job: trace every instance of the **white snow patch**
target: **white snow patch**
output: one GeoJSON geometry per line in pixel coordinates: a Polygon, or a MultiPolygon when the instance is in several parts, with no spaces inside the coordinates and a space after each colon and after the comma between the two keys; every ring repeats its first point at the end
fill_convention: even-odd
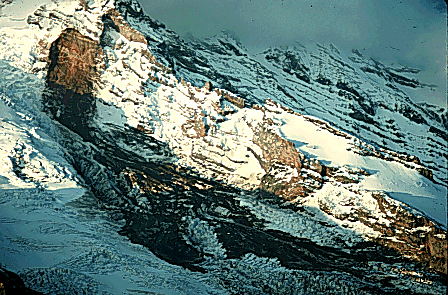
{"type": "Polygon", "coordinates": [[[354,153],[350,150],[351,144],[351,140],[336,135],[308,121],[306,121],[304,117],[292,115],[288,113],[283,113],[276,116],[284,123],[280,128],[280,132],[289,140],[295,144],[296,148],[305,154],[316,158],[324,163],[328,163],[333,166],[347,166],[351,168],[361,168],[373,174],[366,177],[360,182],[360,188],[370,190],[379,190],[389,193],[392,197],[401,201],[415,208],[433,218],[446,227],[447,223],[446,218],[446,188],[440,185],[434,183],[425,178],[415,170],[406,167],[400,163],[380,159],[375,157],[367,156],[362,156],[354,153]]]}

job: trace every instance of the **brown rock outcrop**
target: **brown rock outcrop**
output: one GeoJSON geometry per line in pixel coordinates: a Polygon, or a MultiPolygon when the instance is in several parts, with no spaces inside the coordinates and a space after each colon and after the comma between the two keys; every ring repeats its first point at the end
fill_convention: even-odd
{"type": "Polygon", "coordinates": [[[99,69],[98,65],[104,53],[98,43],[92,39],[79,33],[77,30],[70,28],[64,30],[56,41],[53,42],[50,51],[50,64],[48,72],[47,81],[51,84],[62,86],[66,89],[82,95],[92,92],[93,88],[99,77],[99,69]]]}
{"type": "MultiPolygon", "coordinates": [[[[260,164],[266,173],[260,184],[261,189],[268,192],[282,197],[287,200],[291,200],[299,195],[303,195],[305,190],[299,182],[303,178],[299,176],[293,177],[286,181],[283,181],[276,178],[274,174],[277,169],[282,169],[282,167],[288,166],[298,171],[302,168],[302,164],[300,154],[295,148],[292,142],[286,140],[270,130],[266,125],[260,125],[255,130],[254,143],[258,145],[262,151],[262,156],[259,160],[260,164]]],[[[268,121],[265,122],[269,125],[268,121]]]]}
{"type": "Polygon", "coordinates": [[[104,57],[104,53],[98,42],[88,37],[83,35],[73,28],[63,30],[58,39],[51,44],[49,56],[49,63],[47,75],[47,84],[42,96],[43,109],[64,125],[88,138],[89,132],[87,127],[96,112],[96,104],[94,90],[99,83],[101,61],[104,57]]]}
{"type": "MultiPolygon", "coordinates": [[[[358,209],[349,214],[339,214],[332,212],[331,208],[322,203],[319,209],[340,220],[350,219],[352,221],[358,221],[378,232],[382,235],[372,240],[378,244],[393,250],[401,255],[424,265],[428,268],[446,274],[447,272],[447,249],[446,232],[425,217],[413,214],[406,209],[390,201],[380,193],[375,193],[371,196],[377,201],[379,210],[384,214],[383,218],[388,219],[387,223],[378,222],[375,216],[366,210],[358,209]]],[[[308,159],[294,148],[293,144],[269,129],[274,123],[268,118],[263,124],[256,127],[254,131],[254,142],[262,149],[262,156],[257,158],[266,173],[263,177],[260,186],[262,190],[272,193],[290,201],[299,196],[304,196],[318,188],[324,180],[318,177],[314,179],[312,175],[307,176],[316,180],[315,187],[305,184],[306,176],[303,172],[307,169],[315,171],[322,176],[326,176],[344,185],[360,182],[345,175],[337,175],[337,168],[328,167],[316,161],[308,159]],[[286,166],[299,170],[299,176],[282,179],[275,176],[286,166]]],[[[388,155],[393,160],[404,164],[408,162],[419,163],[418,158],[411,156],[401,156],[397,153],[391,152],[392,156],[385,152],[386,156],[368,146],[360,146],[359,149],[366,154],[386,160],[388,155]]],[[[325,122],[306,117],[307,120],[339,136],[350,138],[350,136],[333,128],[325,122]]],[[[432,177],[431,171],[427,169],[418,167],[417,170],[428,179],[432,177]]],[[[356,174],[362,176],[369,175],[365,170],[352,171],[348,169],[349,174],[356,174]]],[[[268,99],[266,104],[276,107],[282,106],[268,99]]],[[[264,112],[266,107],[255,107],[264,112]]]]}
{"type": "Polygon", "coordinates": [[[206,81],[204,86],[205,90],[210,91],[208,92],[212,91],[212,83],[210,81],[206,81]]]}
{"type": "Polygon", "coordinates": [[[240,108],[244,108],[245,107],[245,103],[244,99],[232,95],[225,91],[226,90],[215,89],[215,90],[217,94],[222,96],[223,98],[232,103],[236,106],[240,108]]]}
{"type": "Polygon", "coordinates": [[[301,169],[302,165],[299,152],[294,147],[293,143],[281,137],[267,128],[266,126],[262,125],[255,131],[254,142],[256,144],[261,148],[263,154],[264,162],[261,164],[264,169],[267,170],[276,162],[289,166],[293,168],[301,169]]]}
{"type": "Polygon", "coordinates": [[[81,6],[83,7],[84,11],[88,11],[89,9],[89,7],[86,1],[85,0],[81,0],[79,1],[81,6]]]}
{"type": "MultiPolygon", "coordinates": [[[[371,196],[377,201],[379,210],[384,213],[383,218],[388,219],[387,223],[377,222],[375,216],[364,210],[356,210],[355,214],[350,214],[352,221],[358,221],[382,234],[381,236],[373,239],[373,241],[396,251],[403,256],[419,262],[428,268],[446,274],[447,272],[447,249],[446,232],[435,225],[433,222],[422,216],[415,215],[404,208],[389,201],[380,193],[375,193],[371,196]]],[[[343,221],[348,216],[342,216],[338,215],[326,208],[325,212],[343,221]]]]}
{"type": "Polygon", "coordinates": [[[424,167],[419,167],[415,169],[422,175],[430,180],[433,180],[433,174],[431,170],[424,167]]]}
{"type": "Polygon", "coordinates": [[[110,9],[107,14],[116,26],[117,29],[120,34],[130,41],[139,42],[147,45],[147,43],[146,39],[144,35],[133,28],[124,20],[120,13],[120,12],[115,9],[110,9]]]}
{"type": "Polygon", "coordinates": [[[207,132],[207,129],[202,116],[197,116],[193,119],[189,120],[181,126],[182,131],[186,134],[187,137],[194,138],[200,138],[205,136],[207,132]],[[194,130],[194,134],[189,133],[190,129],[194,130]]]}
{"type": "Polygon", "coordinates": [[[260,188],[264,191],[280,196],[287,201],[292,201],[298,196],[303,196],[307,190],[302,186],[300,182],[303,178],[301,177],[293,177],[288,181],[278,181],[271,173],[266,173],[263,177],[260,184],[260,188]]]}

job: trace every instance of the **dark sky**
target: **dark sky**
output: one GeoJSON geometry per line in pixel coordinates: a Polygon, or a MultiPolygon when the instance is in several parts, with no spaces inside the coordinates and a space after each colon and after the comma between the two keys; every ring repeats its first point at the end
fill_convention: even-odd
{"type": "Polygon", "coordinates": [[[139,0],[147,14],[163,23],[183,37],[191,34],[198,39],[218,34],[222,30],[232,30],[240,40],[251,52],[274,45],[293,45],[297,40],[305,45],[310,43],[333,44],[347,54],[355,47],[365,54],[387,63],[401,64],[420,68],[423,72],[418,76],[423,82],[439,84],[437,91],[421,93],[413,99],[418,101],[426,100],[439,105],[446,105],[446,5],[443,0],[282,0],[139,0]]]}

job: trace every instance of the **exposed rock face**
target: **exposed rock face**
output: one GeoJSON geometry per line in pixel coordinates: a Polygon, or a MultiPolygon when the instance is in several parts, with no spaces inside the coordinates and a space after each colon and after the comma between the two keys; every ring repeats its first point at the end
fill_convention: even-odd
{"type": "Polygon", "coordinates": [[[213,87],[212,88],[212,83],[209,81],[208,80],[205,84],[204,88],[208,91],[210,91],[208,92],[212,91],[213,87]]]}
{"type": "Polygon", "coordinates": [[[0,3],[0,9],[8,5],[9,4],[10,4],[15,0],[2,0],[0,3]]]}
{"type": "Polygon", "coordinates": [[[47,87],[43,96],[44,108],[63,124],[79,130],[85,137],[87,130],[81,131],[94,114],[96,106],[94,97],[92,93],[94,88],[98,83],[101,62],[104,54],[99,44],[91,38],[84,36],[74,29],[66,29],[60,34],[59,38],[52,43],[49,55],[49,64],[47,76],[47,87]]]}
{"type": "Polygon", "coordinates": [[[376,206],[382,214],[382,222],[370,212],[364,209],[357,209],[352,213],[344,215],[339,215],[330,209],[331,206],[326,206],[322,204],[324,211],[338,219],[349,219],[353,221],[358,221],[373,229],[382,235],[372,240],[379,244],[394,250],[402,255],[425,265],[430,269],[443,273],[447,273],[447,249],[446,232],[439,228],[431,221],[422,216],[415,215],[411,213],[395,203],[390,199],[379,193],[373,193],[372,196],[377,202],[376,206]]]}
{"type": "Polygon", "coordinates": [[[273,124],[272,120],[268,119],[260,126],[255,127],[255,134],[254,143],[258,145],[261,149],[262,153],[261,157],[257,157],[260,164],[266,172],[261,181],[260,188],[264,191],[280,196],[289,201],[299,196],[304,196],[305,192],[304,187],[298,182],[304,178],[298,175],[302,167],[302,161],[305,157],[295,149],[293,143],[284,139],[269,129],[269,126],[273,124]],[[286,179],[278,179],[275,175],[284,170],[288,175],[292,174],[293,176],[286,179]]]}
{"type": "MultiPolygon", "coordinates": [[[[113,31],[120,34],[124,37],[129,41],[134,42],[138,42],[147,45],[146,37],[141,33],[130,26],[123,18],[118,10],[114,9],[110,9],[107,13],[103,15],[102,20],[104,24],[103,32],[100,38],[100,44],[102,47],[107,46],[112,43],[108,34],[109,31],[113,31]]],[[[142,55],[146,57],[149,61],[164,71],[169,71],[169,69],[157,61],[156,59],[150,51],[146,49],[142,49],[142,55]]],[[[156,77],[150,77],[153,81],[157,81],[163,83],[163,81],[156,77]]]]}
{"type": "Polygon", "coordinates": [[[40,29],[42,29],[42,25],[41,22],[43,21],[44,17],[44,8],[42,7],[40,7],[32,14],[29,15],[27,19],[27,23],[29,24],[33,24],[37,25],[40,29]]]}
{"type": "Polygon", "coordinates": [[[200,138],[205,136],[207,131],[206,126],[203,121],[201,116],[200,115],[195,118],[187,121],[186,123],[181,126],[182,131],[189,137],[192,138],[200,138]]]}
{"type": "MultiPolygon", "coordinates": [[[[384,211],[395,212],[396,216],[393,218],[388,218],[391,222],[390,226],[385,226],[380,230],[384,233],[384,237],[376,240],[380,244],[396,250],[404,256],[420,262],[426,265],[430,268],[442,273],[447,273],[447,247],[446,232],[439,228],[431,221],[421,216],[415,216],[402,208],[388,204],[385,200],[381,201],[381,196],[378,196],[378,200],[382,205],[381,207],[384,211]]],[[[367,220],[362,222],[368,222],[367,220]]]]}
{"type": "Polygon", "coordinates": [[[87,0],[80,0],[80,2],[79,0],[80,4],[84,10],[84,11],[88,11],[89,9],[89,7],[86,1],[87,0]]]}
{"type": "Polygon", "coordinates": [[[240,108],[244,108],[245,107],[245,103],[244,99],[241,98],[234,95],[229,94],[227,91],[224,91],[220,89],[216,89],[215,91],[216,91],[218,95],[222,95],[223,97],[224,98],[235,105],[240,108]]]}
{"type": "MultiPolygon", "coordinates": [[[[99,76],[99,69],[98,65],[103,55],[102,49],[97,42],[88,37],[82,35],[74,29],[66,29],[61,34],[57,40],[53,42],[50,51],[50,63],[48,72],[47,81],[51,84],[62,86],[66,89],[81,95],[91,93],[95,84],[99,76]]],[[[68,103],[68,99],[63,103],[68,103]]]]}
{"type": "MultiPolygon", "coordinates": [[[[266,126],[261,126],[256,132],[256,136],[254,142],[261,147],[263,154],[263,161],[262,163],[263,167],[266,171],[270,169],[275,163],[277,163],[289,166],[294,169],[295,168],[300,170],[302,166],[300,159],[301,158],[299,153],[294,147],[293,143],[282,138],[278,135],[269,130],[266,126]]],[[[302,157],[303,160],[303,154],[302,157]]]]}
{"type": "Polygon", "coordinates": [[[115,9],[111,9],[106,15],[106,19],[108,18],[114,23],[116,27],[118,32],[123,36],[130,41],[133,41],[142,43],[147,44],[146,38],[145,38],[143,34],[137,31],[130,26],[123,18],[120,13],[120,12],[115,9]]]}
{"type": "MultiPolygon", "coordinates": [[[[311,80],[310,77],[310,70],[304,63],[300,55],[292,52],[288,52],[285,54],[279,54],[279,52],[271,52],[266,55],[266,59],[272,62],[279,63],[277,64],[282,65],[282,70],[287,73],[295,76],[299,79],[309,84],[311,80]]],[[[321,79],[320,83],[331,84],[331,82],[327,79],[321,79]]]]}
{"type": "Polygon", "coordinates": [[[426,168],[422,167],[423,168],[417,168],[417,171],[425,177],[429,179],[429,180],[433,180],[433,175],[432,171],[426,168]]]}

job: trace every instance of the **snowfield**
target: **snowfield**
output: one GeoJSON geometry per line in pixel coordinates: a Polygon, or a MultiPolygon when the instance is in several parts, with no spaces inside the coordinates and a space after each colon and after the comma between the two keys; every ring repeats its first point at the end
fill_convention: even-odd
{"type": "Polygon", "coordinates": [[[330,165],[341,166],[346,166],[351,169],[363,169],[369,172],[371,175],[363,179],[359,184],[360,189],[383,191],[390,194],[394,198],[426,214],[441,224],[446,228],[447,224],[446,209],[446,187],[441,185],[436,184],[424,177],[414,169],[408,168],[402,164],[388,161],[374,157],[362,156],[351,151],[355,138],[349,139],[337,136],[332,133],[313,124],[305,119],[305,117],[299,117],[288,114],[283,114],[274,118],[281,121],[282,125],[279,130],[286,138],[294,142],[298,149],[308,155],[330,165]]]}

